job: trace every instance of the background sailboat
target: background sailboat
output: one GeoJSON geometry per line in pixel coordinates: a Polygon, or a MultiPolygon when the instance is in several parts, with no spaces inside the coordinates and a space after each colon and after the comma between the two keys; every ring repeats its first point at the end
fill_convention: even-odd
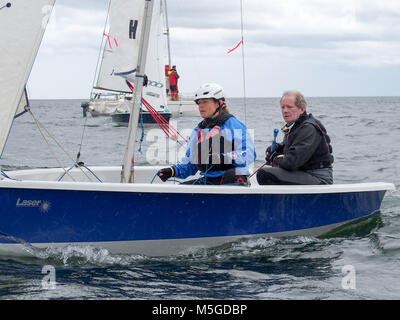
{"type": "MultiPolygon", "coordinates": [[[[137,37],[140,26],[138,18],[143,7],[143,1],[137,0],[130,1],[120,0],[111,0],[108,17],[110,26],[109,30],[103,34],[105,40],[99,65],[97,80],[88,108],[93,116],[102,115],[108,116],[114,113],[120,124],[125,123],[120,118],[128,117],[132,104],[132,85],[136,74],[136,70],[139,41],[137,37]]],[[[167,103],[162,56],[163,37],[162,32],[162,9],[161,2],[157,2],[153,15],[149,43],[150,47],[148,59],[148,63],[145,68],[145,73],[148,79],[148,84],[143,94],[143,98],[151,104],[155,110],[164,116],[168,122],[170,113],[167,107],[167,103]]],[[[145,123],[156,123],[146,108],[142,107],[145,123]]]]}
{"type": "MultiPolygon", "coordinates": [[[[87,108],[93,116],[108,116],[114,113],[113,122],[123,125],[127,125],[130,107],[131,91],[123,79],[133,82],[134,70],[132,63],[135,59],[134,53],[137,43],[127,36],[126,27],[122,25],[122,21],[133,18],[128,12],[139,9],[134,2],[129,2],[118,0],[111,0],[109,10],[110,30],[104,33],[104,43],[97,78],[97,82],[93,89],[89,103],[83,103],[82,107],[87,108]]],[[[146,67],[146,74],[149,80],[146,99],[165,120],[169,121],[170,116],[198,116],[198,109],[192,98],[185,98],[181,96],[176,101],[172,100],[170,94],[165,94],[167,91],[168,79],[164,74],[164,47],[163,24],[166,20],[165,34],[167,38],[168,63],[171,67],[170,45],[167,6],[166,1],[161,1],[154,17],[150,41],[149,61],[146,67]],[[160,101],[151,101],[157,96],[161,96],[160,101]]],[[[142,114],[145,123],[156,123],[144,107],[142,114]]],[[[136,27],[133,21],[132,28],[133,33],[136,27]]]]}

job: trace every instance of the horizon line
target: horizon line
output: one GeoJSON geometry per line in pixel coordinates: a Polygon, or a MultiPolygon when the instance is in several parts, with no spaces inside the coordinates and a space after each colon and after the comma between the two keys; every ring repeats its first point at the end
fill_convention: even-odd
{"type": "MultiPolygon", "coordinates": [[[[324,96],[320,95],[322,96],[304,96],[307,98],[367,98],[388,97],[400,97],[400,95],[357,95],[351,96],[352,95],[347,95],[339,96],[341,95],[329,96],[324,96]]],[[[226,97],[226,99],[254,99],[277,98],[281,98],[281,96],[256,96],[246,97],[234,96],[232,97],[226,97]]],[[[90,98],[29,98],[29,100],[90,100],[90,98]]]]}

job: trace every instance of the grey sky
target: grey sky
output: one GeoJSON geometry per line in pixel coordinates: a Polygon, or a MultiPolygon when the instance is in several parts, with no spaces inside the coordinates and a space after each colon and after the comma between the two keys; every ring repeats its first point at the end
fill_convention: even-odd
{"type": "MultiPolygon", "coordinates": [[[[307,96],[338,96],[399,95],[398,84],[400,69],[400,1],[394,0],[368,1],[364,0],[243,0],[246,88],[247,96],[279,96],[285,89],[299,89],[307,96]]],[[[168,0],[168,7],[171,36],[172,63],[177,65],[181,77],[180,88],[182,92],[192,92],[204,82],[219,82],[225,89],[228,96],[243,96],[242,48],[227,55],[227,50],[233,48],[241,39],[240,0],[168,0]]],[[[57,0],[54,15],[47,31],[29,82],[30,93],[33,98],[88,98],[96,66],[108,4],[108,0],[57,0]]]]}

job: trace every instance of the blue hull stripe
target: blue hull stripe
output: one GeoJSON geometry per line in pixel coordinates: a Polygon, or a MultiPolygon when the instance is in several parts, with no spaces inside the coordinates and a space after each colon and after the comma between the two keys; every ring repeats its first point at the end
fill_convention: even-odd
{"type": "MultiPolygon", "coordinates": [[[[0,212],[0,231],[32,243],[65,242],[93,242],[172,239],[230,236],[260,234],[290,231],[317,227],[341,222],[362,217],[379,210],[385,191],[318,194],[200,194],[117,192],[24,189],[4,188],[0,194],[1,207],[0,212]]],[[[3,238],[0,242],[7,243],[3,238]]]]}
{"type": "MultiPolygon", "coordinates": [[[[130,117],[130,113],[115,113],[111,115],[112,121],[118,123],[124,123],[129,124],[130,117]]],[[[141,120],[145,124],[157,124],[156,120],[153,117],[150,113],[143,113],[141,114],[142,120],[139,118],[139,123],[141,120]]],[[[170,120],[171,114],[169,113],[164,113],[164,112],[159,114],[163,117],[165,121],[169,122],[170,120]]]]}

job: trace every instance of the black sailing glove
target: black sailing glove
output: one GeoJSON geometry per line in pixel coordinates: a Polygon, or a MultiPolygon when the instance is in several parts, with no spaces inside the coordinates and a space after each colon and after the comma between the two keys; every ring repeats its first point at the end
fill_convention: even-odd
{"type": "Polygon", "coordinates": [[[174,171],[173,167],[167,167],[169,168],[164,168],[159,170],[157,174],[163,182],[167,181],[169,178],[174,176],[174,171]]]}
{"type": "Polygon", "coordinates": [[[266,156],[265,158],[267,165],[271,165],[272,164],[274,159],[278,154],[278,152],[277,151],[280,146],[277,142],[276,144],[273,152],[271,154],[271,146],[269,146],[266,150],[266,156]]]}

